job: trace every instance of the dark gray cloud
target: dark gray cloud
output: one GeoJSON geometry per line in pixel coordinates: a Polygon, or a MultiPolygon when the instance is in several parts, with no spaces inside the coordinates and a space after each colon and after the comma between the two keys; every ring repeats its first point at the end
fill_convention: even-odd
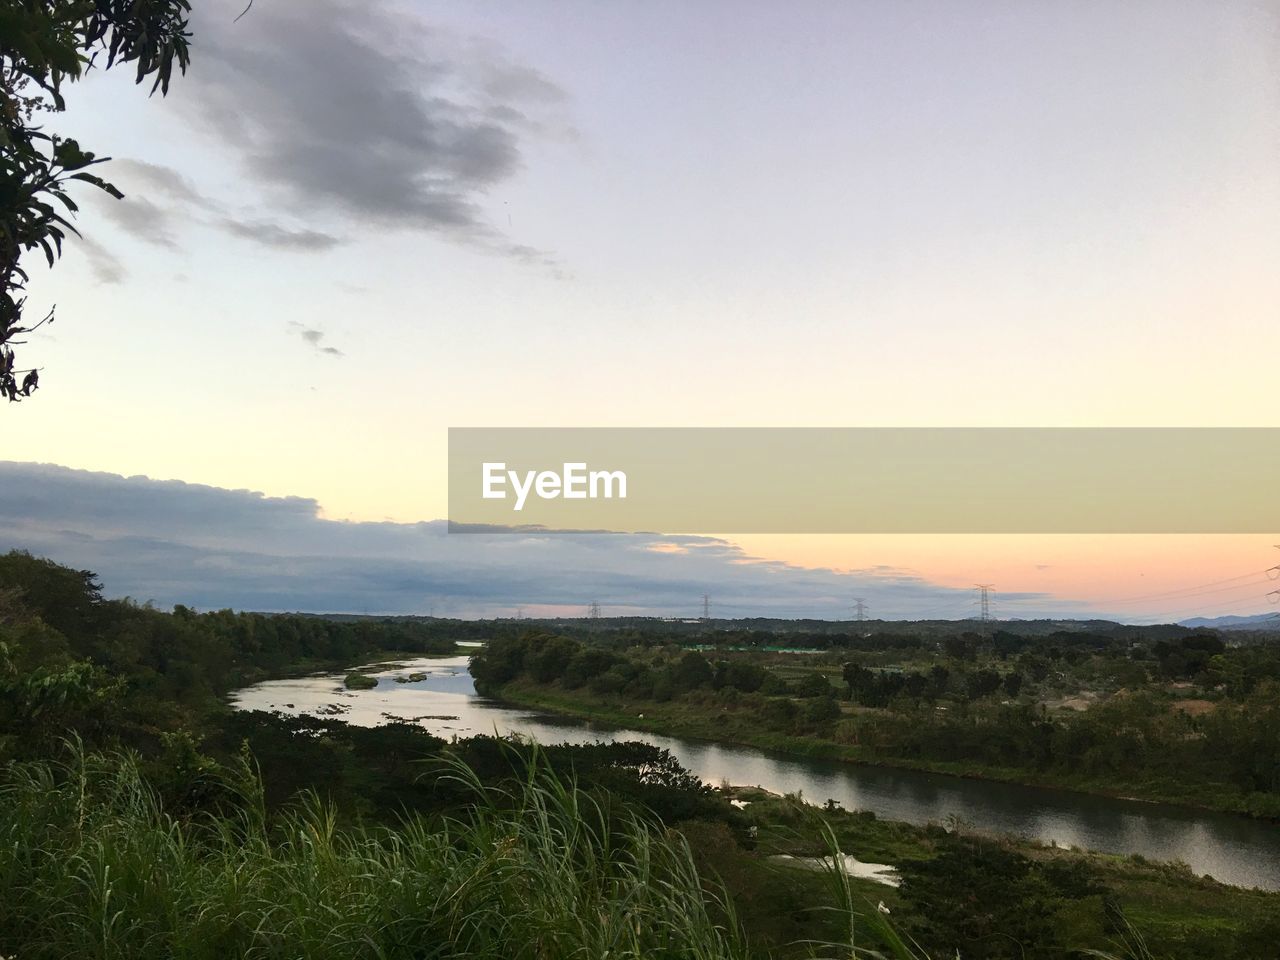
{"type": "Polygon", "coordinates": [[[287,327],[293,332],[299,335],[302,340],[319,352],[333,356],[340,357],[344,355],[342,351],[332,346],[323,343],[326,335],[323,331],[313,328],[309,328],[304,325],[291,320],[287,327]]]}
{"type": "Polygon", "coordinates": [[[379,0],[276,0],[255,6],[240,22],[232,22],[241,5],[233,2],[201,6],[193,23],[199,55],[182,91],[196,102],[201,128],[214,132],[241,160],[256,182],[275,189],[285,202],[333,212],[356,223],[432,231],[448,239],[531,262],[554,266],[548,256],[535,248],[511,241],[486,220],[481,202],[485,194],[520,170],[524,139],[566,130],[556,118],[565,96],[547,77],[511,61],[494,46],[433,31],[404,11],[379,0]]]}
{"type": "Polygon", "coordinates": [[[875,614],[903,616],[920,610],[952,617],[971,615],[971,591],[936,586],[909,572],[886,569],[845,574],[753,560],[735,546],[715,537],[545,533],[449,533],[445,521],[406,524],[341,522],[322,519],[314,500],[75,470],[51,465],[0,462],[0,549],[19,548],[101,574],[108,594],[209,608],[407,613],[428,611],[459,616],[509,615],[519,607],[534,611],[541,606],[582,609],[594,599],[609,612],[696,616],[702,592],[711,593],[716,614],[735,617],[759,615],[847,618],[851,596],[865,597],[875,614]]]}

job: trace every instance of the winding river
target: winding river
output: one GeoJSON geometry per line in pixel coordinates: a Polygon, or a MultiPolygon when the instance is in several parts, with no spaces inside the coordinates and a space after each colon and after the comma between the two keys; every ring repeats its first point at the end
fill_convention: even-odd
{"type": "Polygon", "coordinates": [[[1138,854],[1153,860],[1186,862],[1195,872],[1235,885],[1280,891],[1280,826],[1240,817],[1062,791],[893,769],[772,755],[752,748],[680,739],[547,715],[507,706],[476,695],[468,669],[467,656],[410,660],[366,670],[380,681],[375,689],[345,690],[341,673],[263,682],[235,693],[231,702],[238,708],[333,716],[359,725],[376,725],[392,718],[417,722],[435,735],[447,738],[487,734],[522,734],[543,743],[642,740],[668,749],[684,766],[710,784],[756,785],[778,793],[802,792],[809,801],[835,800],[848,810],[869,810],[882,818],[920,824],[957,818],[980,831],[1024,836],[1041,842],[1118,854],[1138,854]]]}

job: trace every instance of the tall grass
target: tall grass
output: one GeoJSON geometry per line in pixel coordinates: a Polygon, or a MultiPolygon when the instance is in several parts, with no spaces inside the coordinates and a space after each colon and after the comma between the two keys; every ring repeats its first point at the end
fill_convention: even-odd
{"type": "Polygon", "coordinates": [[[880,958],[895,960],[928,960],[925,951],[909,938],[904,938],[888,920],[888,911],[882,903],[868,911],[864,909],[863,898],[856,893],[844,863],[838,840],[830,825],[823,821],[820,828],[831,855],[823,861],[823,871],[831,896],[831,905],[825,908],[839,915],[845,935],[841,941],[813,941],[809,943],[815,957],[845,960],[880,958]]]}
{"type": "Polygon", "coordinates": [[[683,840],[635,814],[607,815],[588,796],[535,762],[519,788],[501,796],[459,766],[449,773],[472,787],[474,801],[461,819],[431,822],[409,817],[398,831],[339,826],[333,809],[312,796],[269,822],[256,778],[245,772],[237,798],[222,814],[181,821],[166,813],[129,755],[88,755],[75,750],[69,761],[14,766],[0,788],[0,954],[28,960],[47,958],[292,958],[571,958],[734,958],[748,955],[727,900],[711,905],[683,840]]]}
{"type": "MultiPolygon", "coordinates": [[[[180,819],[166,812],[129,753],[89,754],[73,745],[66,761],[14,764],[0,778],[0,957],[22,960],[236,960],[429,960],[464,957],[479,960],[737,960],[751,956],[727,895],[697,872],[684,838],[635,812],[604,811],[590,795],[552,773],[536,753],[516,786],[505,791],[486,786],[464,765],[451,763],[444,774],[469,788],[470,801],[456,819],[407,818],[397,830],[339,825],[335,810],[311,794],[283,814],[267,817],[260,782],[247,758],[226,785],[229,798],[218,812],[180,819]]],[[[829,830],[831,909],[839,912],[846,935],[840,942],[799,944],[814,958],[922,960],[926,953],[896,932],[885,913],[861,901],[842,868],[836,838],[829,830]]],[[[1142,941],[1125,939],[1123,956],[1150,960],[1142,941]]]]}

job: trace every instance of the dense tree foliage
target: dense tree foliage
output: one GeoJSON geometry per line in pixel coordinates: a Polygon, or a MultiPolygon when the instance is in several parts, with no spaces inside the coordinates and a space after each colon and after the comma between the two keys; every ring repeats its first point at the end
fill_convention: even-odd
{"type": "Polygon", "coordinates": [[[78,207],[68,190],[74,182],[86,182],[120,199],[120,191],[89,170],[104,161],[72,140],[47,131],[40,120],[65,108],[64,89],[92,66],[107,68],[124,63],[134,67],[138,83],[151,79],[153,92],[166,93],[175,67],[184,72],[189,62],[187,22],[189,0],[0,0],[0,393],[10,401],[29,396],[39,384],[36,368],[18,369],[13,347],[24,342],[20,338],[54,319],[52,312],[34,323],[24,320],[25,290],[30,273],[21,262],[24,254],[38,250],[51,268],[60,254],[78,207]]]}
{"type": "Polygon", "coordinates": [[[429,654],[453,651],[455,633],[447,625],[400,620],[350,619],[338,621],[303,615],[270,615],[222,611],[198,614],[181,605],[170,614],[124,600],[105,600],[93,573],[69,569],[19,551],[0,556],[0,751],[40,752],[71,729],[90,739],[108,732],[144,740],[215,702],[217,696],[245,682],[303,664],[346,663],[377,653],[429,654]]]}
{"type": "MultiPolygon", "coordinates": [[[[128,744],[154,759],[155,774],[172,800],[199,798],[213,757],[229,758],[246,744],[268,772],[265,783],[276,806],[303,789],[320,790],[349,812],[392,818],[399,810],[440,808],[457,794],[433,779],[422,780],[424,762],[442,757],[447,743],[407,723],[367,729],[328,719],[221,710],[220,694],[261,677],[304,666],[342,665],[382,654],[430,655],[455,652],[455,637],[477,635],[475,625],[407,618],[330,618],[221,611],[200,614],[180,605],[170,614],[128,602],[104,600],[96,577],[18,551],[0,556],[0,758],[49,755],[68,734],[94,745],[128,744]]],[[[603,798],[614,793],[644,804],[672,822],[701,817],[736,823],[733,809],[677,764],[668,752],[645,743],[552,747],[540,752],[557,772],[587,784],[603,798]]],[[[513,776],[513,761],[528,762],[531,747],[478,737],[449,747],[449,751],[491,782],[513,776]]],[[[538,645],[539,662],[548,662],[571,641],[538,645]]]]}
{"type": "Polygon", "coordinates": [[[906,900],[921,909],[922,922],[919,936],[930,944],[953,944],[961,956],[979,956],[995,960],[1022,960],[1028,944],[1034,944],[1035,955],[1046,960],[1079,954],[1063,941],[1059,911],[1063,902],[1101,894],[1106,891],[1080,866],[1054,861],[1039,863],[988,839],[949,836],[937,839],[938,855],[911,865],[905,872],[903,893],[906,900]]]}
{"type": "Polygon", "coordinates": [[[988,771],[1027,780],[1195,801],[1270,817],[1280,817],[1280,644],[1263,642],[1228,645],[1212,631],[1122,628],[1107,630],[1051,631],[1029,638],[1005,629],[987,637],[959,628],[933,641],[907,635],[859,637],[856,646],[831,646],[803,670],[785,653],[768,654],[766,648],[785,649],[785,643],[693,649],[674,643],[633,643],[633,635],[571,638],[541,631],[496,640],[474,659],[473,674],[481,687],[495,694],[516,680],[645,711],[645,702],[677,708],[685,732],[707,735],[736,718],[738,736],[763,745],[803,751],[816,742],[849,749],[868,760],[988,771]],[[856,656],[830,671],[833,658],[856,656]]]}

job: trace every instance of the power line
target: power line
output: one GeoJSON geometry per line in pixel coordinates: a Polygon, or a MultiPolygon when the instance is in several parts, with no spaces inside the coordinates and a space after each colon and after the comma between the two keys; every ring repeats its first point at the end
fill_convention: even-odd
{"type": "MultiPolygon", "coordinates": [[[[1232,577],[1141,595],[1096,601],[1080,601],[1083,605],[1099,611],[1099,616],[1105,616],[1109,607],[1163,600],[1171,602],[1192,600],[1199,597],[1208,597],[1248,590],[1253,591],[1258,585],[1280,580],[1280,563],[1264,570],[1258,570],[1232,577]]],[[[1228,602],[1212,602],[1152,615],[1130,617],[1132,621],[1157,621],[1206,611],[1229,610],[1257,602],[1257,593],[1252,596],[1228,602]]],[[[979,608],[979,620],[984,623],[992,622],[993,584],[975,584],[979,597],[968,604],[976,603],[979,608]]],[[[952,602],[933,606],[921,611],[905,611],[905,618],[919,621],[937,619],[943,615],[959,612],[961,606],[952,602]]],[[[864,599],[855,600],[854,620],[864,620],[867,610],[864,599]]],[[[1280,605],[1280,588],[1265,594],[1268,603],[1280,605]]],[[[709,617],[704,601],[704,618],[709,617]]],[[[1008,598],[1015,601],[1020,598],[1008,598]]]]}
{"type": "MultiPolygon", "coordinates": [[[[1229,586],[1152,599],[1164,599],[1170,601],[1190,599],[1200,596],[1207,596],[1247,589],[1252,589],[1275,578],[1263,576],[1241,583],[1229,586]]],[[[1152,602],[1148,600],[1130,600],[1110,600],[1100,601],[1099,605],[1121,606],[1141,602],[1152,602]]]]}
{"type": "Polygon", "coordinates": [[[599,620],[601,616],[600,604],[596,601],[592,601],[588,608],[587,617],[592,620],[599,620]]]}
{"type": "Polygon", "coordinates": [[[710,621],[710,598],[708,594],[702,595],[703,611],[702,619],[705,621],[710,621]]]}
{"type": "MultiPolygon", "coordinates": [[[[1176,611],[1167,611],[1153,617],[1149,616],[1141,619],[1171,621],[1175,619],[1187,619],[1186,614],[1194,613],[1205,619],[1209,619],[1208,613],[1222,617],[1221,611],[1250,606],[1257,607],[1257,594],[1250,597],[1246,597],[1227,603],[1210,603],[1208,612],[1203,605],[1176,611]]],[[[1255,579],[1229,587],[1186,594],[1186,598],[1193,596],[1233,592],[1237,590],[1254,587],[1280,578],[1280,564],[1261,572],[1261,578],[1256,574],[1249,574],[1219,582],[1223,583],[1244,580],[1252,575],[1255,579]]],[[[1265,599],[1272,604],[1280,603],[1280,588],[1265,594],[1265,599]]],[[[1276,544],[1276,549],[1280,549],[1280,544],[1276,544]]]]}
{"type": "MultiPolygon", "coordinates": [[[[1235,582],[1258,576],[1268,571],[1255,571],[1234,577],[1150,594],[1116,599],[1107,601],[1111,603],[1125,603],[1164,598],[1173,598],[1174,595],[1235,582]]],[[[1280,567],[1274,568],[1280,576],[1280,567]]]]}
{"type": "MultiPolygon", "coordinates": [[[[1270,591],[1267,595],[1268,602],[1273,604],[1280,603],[1280,589],[1270,591]]],[[[1273,580],[1280,576],[1280,565],[1268,569],[1268,578],[1273,580]],[[1278,576],[1274,577],[1271,576],[1272,571],[1275,571],[1278,576]]],[[[1280,544],[1276,544],[1275,548],[1280,550],[1280,544]]]]}
{"type": "Polygon", "coordinates": [[[967,611],[973,601],[967,600],[961,601],[954,598],[946,604],[932,606],[921,612],[916,612],[910,619],[920,620],[936,619],[938,613],[954,613],[962,610],[967,611]]]}
{"type": "Polygon", "coordinates": [[[856,598],[854,608],[854,619],[859,622],[863,622],[866,618],[867,606],[864,598],[856,598]]]}
{"type": "Polygon", "coordinates": [[[1152,615],[1140,616],[1132,618],[1139,621],[1160,622],[1172,622],[1172,618],[1187,619],[1194,615],[1206,616],[1217,615],[1244,607],[1252,607],[1256,609],[1259,603],[1259,599],[1256,595],[1233,601],[1228,603],[1205,606],[1201,605],[1174,610],[1152,615]]]}

